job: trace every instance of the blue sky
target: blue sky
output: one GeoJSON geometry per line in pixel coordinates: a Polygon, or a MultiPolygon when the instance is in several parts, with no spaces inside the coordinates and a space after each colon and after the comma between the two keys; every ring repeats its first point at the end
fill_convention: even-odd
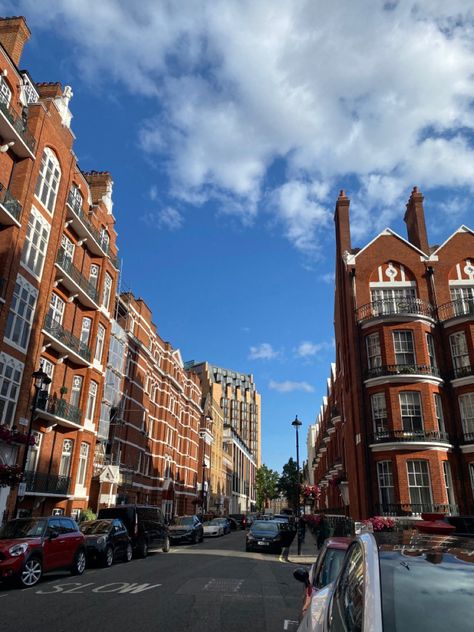
{"type": "Polygon", "coordinates": [[[278,471],[295,451],[291,422],[297,413],[304,423],[300,442],[319,411],[333,355],[333,299],[334,243],[332,213],[339,188],[345,188],[350,196],[354,246],[361,246],[387,225],[404,235],[403,214],[409,192],[415,184],[424,192],[430,243],[440,243],[462,223],[472,223],[474,96],[474,14],[464,0],[391,3],[350,2],[197,0],[189,3],[108,0],[0,1],[3,16],[25,14],[33,34],[21,61],[36,81],[59,81],[74,88],[72,127],[77,137],[75,149],[82,170],[108,170],[112,172],[120,254],[124,258],[123,283],[151,305],[160,334],[181,350],[184,359],[207,360],[218,365],[253,374],[262,397],[263,461],[278,471]]]}

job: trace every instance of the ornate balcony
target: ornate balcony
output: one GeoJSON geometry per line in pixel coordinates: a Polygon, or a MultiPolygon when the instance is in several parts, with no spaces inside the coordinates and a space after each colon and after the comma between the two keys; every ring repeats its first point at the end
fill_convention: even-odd
{"type": "MultiPolygon", "coordinates": [[[[385,430],[379,430],[371,436],[372,448],[374,447],[374,444],[384,444],[393,443],[397,444],[401,443],[405,444],[421,444],[421,449],[431,447],[437,444],[451,445],[449,436],[446,432],[417,430],[394,430],[389,429],[385,430]]],[[[406,447],[411,449],[414,445],[410,445],[406,447]]]]}
{"type": "Polygon", "coordinates": [[[358,308],[356,313],[358,322],[362,323],[376,319],[383,320],[383,319],[396,320],[407,320],[417,319],[421,317],[434,320],[435,316],[435,311],[432,305],[421,300],[421,299],[408,297],[403,299],[386,299],[373,301],[358,308]]]}
{"type": "Polygon", "coordinates": [[[68,195],[66,207],[67,215],[68,219],[72,220],[72,225],[80,238],[87,238],[87,245],[90,251],[99,256],[108,256],[108,244],[104,241],[102,236],[98,230],[94,227],[82,209],[81,203],[73,194],[71,190],[68,195]]]}
{"type": "Polygon", "coordinates": [[[60,425],[77,429],[77,428],[81,428],[82,412],[80,409],[70,404],[63,399],[59,399],[49,396],[43,399],[38,397],[38,400],[36,412],[39,417],[60,425]]]}
{"type": "Polygon", "coordinates": [[[42,332],[47,340],[47,343],[61,354],[68,357],[77,364],[85,366],[89,365],[91,360],[91,352],[88,346],[82,342],[70,332],[66,330],[63,326],[53,319],[49,313],[48,313],[45,319],[42,332]]]}
{"type": "Polygon", "coordinates": [[[35,495],[48,495],[65,497],[68,496],[68,492],[71,480],[70,476],[64,476],[46,473],[31,471],[25,471],[26,494],[35,495]]]}
{"type": "Polygon", "coordinates": [[[376,503],[376,513],[383,516],[406,517],[420,517],[422,513],[440,513],[448,515],[459,515],[459,509],[457,505],[443,504],[436,504],[388,503],[376,503]]]}
{"type": "Polygon", "coordinates": [[[450,377],[451,382],[455,382],[452,386],[462,386],[468,384],[474,383],[474,365],[466,365],[468,366],[457,367],[451,372],[450,377]]]}
{"type": "Polygon", "coordinates": [[[464,318],[474,318],[474,297],[466,297],[468,298],[459,299],[446,303],[438,307],[438,319],[443,322],[453,319],[464,318]]]}
{"type": "Polygon", "coordinates": [[[88,307],[98,309],[99,303],[99,296],[96,289],[81,273],[74,265],[63,249],[60,249],[57,256],[56,265],[58,270],[56,277],[61,279],[61,283],[72,293],[77,293],[82,303],[88,307]]]}
{"type": "Polygon", "coordinates": [[[422,380],[427,378],[431,378],[437,382],[442,382],[439,369],[433,366],[424,364],[395,364],[391,365],[384,365],[366,370],[365,379],[366,384],[370,380],[376,380],[382,382],[390,381],[405,382],[410,382],[422,380]]]}
{"type": "Polygon", "coordinates": [[[7,226],[14,225],[21,227],[20,219],[22,211],[22,205],[15,199],[7,188],[0,184],[0,223],[7,226]]]}
{"type": "Polygon", "coordinates": [[[13,144],[11,149],[13,153],[21,158],[35,158],[36,140],[29,131],[27,127],[27,121],[15,113],[4,101],[0,94],[0,134],[6,143],[12,142],[13,144]]]}

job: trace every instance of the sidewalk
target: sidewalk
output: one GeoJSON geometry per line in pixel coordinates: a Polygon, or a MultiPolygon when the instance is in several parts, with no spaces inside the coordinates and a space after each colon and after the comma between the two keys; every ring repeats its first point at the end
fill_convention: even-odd
{"type": "Polygon", "coordinates": [[[286,556],[286,561],[293,564],[304,565],[312,565],[317,557],[318,551],[315,538],[308,528],[306,530],[305,538],[301,545],[301,554],[298,556],[297,549],[297,536],[296,534],[289,548],[287,558],[286,556]]]}

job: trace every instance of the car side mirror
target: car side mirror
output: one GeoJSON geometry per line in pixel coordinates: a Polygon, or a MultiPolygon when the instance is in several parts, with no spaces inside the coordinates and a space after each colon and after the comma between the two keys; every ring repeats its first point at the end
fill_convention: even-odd
{"type": "Polygon", "coordinates": [[[299,581],[305,584],[306,587],[309,587],[310,583],[309,578],[309,574],[307,570],[302,568],[297,568],[293,573],[294,578],[299,581]]]}
{"type": "Polygon", "coordinates": [[[51,540],[57,538],[59,535],[59,531],[58,531],[55,529],[51,529],[48,534],[48,539],[51,540]]]}

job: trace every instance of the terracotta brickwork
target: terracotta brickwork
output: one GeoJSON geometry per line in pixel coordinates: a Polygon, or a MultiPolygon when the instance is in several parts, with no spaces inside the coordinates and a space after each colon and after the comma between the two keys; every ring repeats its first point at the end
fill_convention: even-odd
{"type": "Polygon", "coordinates": [[[412,517],[429,510],[447,512],[473,512],[474,501],[474,232],[463,225],[441,246],[429,246],[422,195],[415,187],[408,202],[405,216],[408,240],[387,229],[363,248],[353,248],[351,243],[348,199],[342,191],[336,205],[336,284],[335,319],[336,362],[332,369],[327,392],[319,416],[312,466],[315,483],[321,486],[320,508],[361,518],[380,513],[412,517]]]}

